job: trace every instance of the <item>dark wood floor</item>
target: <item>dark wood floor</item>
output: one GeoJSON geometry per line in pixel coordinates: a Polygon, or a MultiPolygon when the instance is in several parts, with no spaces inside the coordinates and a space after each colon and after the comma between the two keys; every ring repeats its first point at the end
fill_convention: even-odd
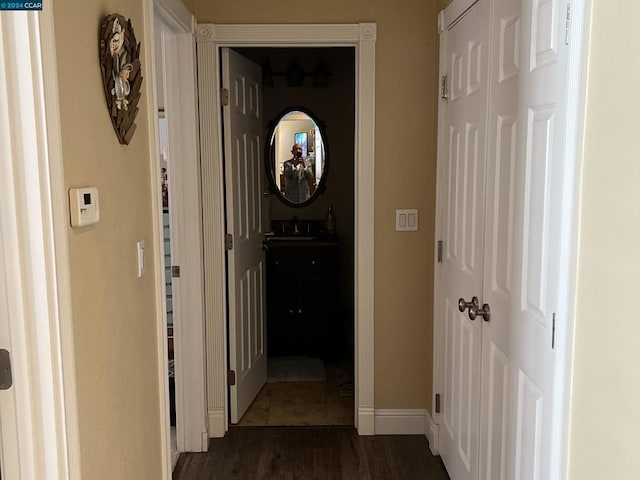
{"type": "Polygon", "coordinates": [[[182,454],[173,474],[173,480],[240,480],[268,479],[289,480],[299,479],[356,480],[450,480],[439,457],[435,457],[430,453],[425,436],[358,436],[354,428],[335,427],[237,427],[231,429],[223,439],[212,439],[208,453],[182,454]]]}

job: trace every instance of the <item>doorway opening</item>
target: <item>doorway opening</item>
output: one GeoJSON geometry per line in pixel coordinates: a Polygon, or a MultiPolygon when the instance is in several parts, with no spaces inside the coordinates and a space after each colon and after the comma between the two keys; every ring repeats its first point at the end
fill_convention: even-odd
{"type": "MultiPolygon", "coordinates": [[[[323,124],[323,141],[327,153],[326,188],[303,205],[293,205],[269,187],[268,174],[279,180],[280,171],[269,171],[261,154],[260,192],[253,198],[261,205],[264,225],[261,240],[288,232],[326,232],[325,218],[330,207],[337,218],[332,236],[317,236],[310,242],[304,240],[278,245],[271,244],[264,247],[264,290],[265,296],[267,370],[266,381],[246,411],[231,416],[239,426],[354,425],[354,191],[355,117],[355,47],[245,47],[232,50],[259,67],[262,94],[259,98],[260,138],[258,147],[265,157],[269,154],[266,145],[273,122],[287,109],[298,108],[311,112],[323,124]]],[[[300,135],[310,130],[293,118],[291,129],[303,132],[291,133],[288,151],[300,135]]],[[[321,150],[320,145],[305,142],[305,161],[321,150]]],[[[225,149],[225,170],[234,154],[225,149]]],[[[223,120],[223,131],[226,138],[228,126],[223,120]]],[[[233,213],[226,204],[226,217],[233,213]]],[[[231,181],[227,171],[227,185],[231,181]]]]}
{"type": "Polygon", "coordinates": [[[169,179],[170,171],[168,149],[168,129],[165,111],[165,103],[166,94],[164,77],[165,69],[162,38],[162,28],[156,24],[155,36],[158,53],[156,60],[156,86],[158,106],[157,122],[158,126],[159,166],[160,174],[157,179],[161,193],[162,221],[162,243],[164,262],[164,299],[166,323],[164,328],[167,353],[167,377],[169,397],[169,414],[171,467],[175,468],[179,455],[177,440],[176,404],[175,380],[174,323],[171,249],[171,216],[169,205],[170,184],[169,179]]]}
{"type": "MultiPolygon", "coordinates": [[[[199,24],[197,44],[203,224],[205,290],[205,298],[209,429],[211,437],[222,437],[233,422],[233,395],[228,394],[228,385],[233,378],[233,359],[239,360],[231,351],[234,346],[231,329],[227,328],[227,308],[231,312],[230,298],[226,296],[227,277],[225,268],[226,252],[225,245],[226,221],[222,134],[223,98],[220,71],[224,48],[244,47],[350,47],[355,49],[356,78],[354,180],[354,348],[355,352],[354,383],[355,426],[360,434],[371,435],[375,430],[373,352],[374,228],[375,66],[376,23],[371,23],[334,25],[322,24],[227,25],[199,24]]],[[[261,72],[258,67],[257,78],[261,88],[261,72]]],[[[266,360],[264,372],[266,378],[266,360]]]]}

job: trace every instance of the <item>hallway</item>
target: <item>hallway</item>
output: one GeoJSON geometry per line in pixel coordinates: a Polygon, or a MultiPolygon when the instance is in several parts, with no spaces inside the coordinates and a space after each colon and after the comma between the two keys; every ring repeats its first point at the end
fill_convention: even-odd
{"type": "Polygon", "coordinates": [[[174,480],[222,479],[226,480],[251,479],[267,479],[290,480],[296,479],[409,480],[448,480],[449,478],[439,457],[432,456],[425,436],[358,436],[354,428],[332,427],[315,428],[293,427],[245,427],[230,429],[225,438],[211,440],[209,453],[182,454],[173,475],[174,480]]]}

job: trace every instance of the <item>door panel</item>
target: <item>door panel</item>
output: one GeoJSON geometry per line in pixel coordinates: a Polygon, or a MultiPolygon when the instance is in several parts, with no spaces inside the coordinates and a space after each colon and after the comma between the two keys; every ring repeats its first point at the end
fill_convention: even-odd
{"type": "Polygon", "coordinates": [[[445,299],[446,305],[445,309],[444,346],[444,389],[442,415],[448,436],[455,439],[455,431],[457,427],[457,419],[455,405],[458,396],[457,391],[458,387],[455,382],[456,360],[455,338],[457,337],[455,330],[458,324],[458,319],[459,313],[457,307],[449,299],[445,299]]]}
{"type": "Polygon", "coordinates": [[[488,362],[483,362],[483,366],[488,363],[488,372],[483,372],[487,379],[486,400],[482,405],[481,423],[483,430],[480,461],[481,463],[480,478],[488,480],[498,479],[506,480],[506,462],[507,448],[506,441],[508,429],[508,405],[509,359],[507,355],[497,347],[495,343],[491,343],[488,347],[488,362]]]}
{"type": "Polygon", "coordinates": [[[439,311],[445,315],[444,342],[444,391],[442,401],[442,415],[444,426],[441,436],[440,453],[452,479],[476,479],[478,470],[478,458],[481,346],[481,320],[471,321],[467,315],[458,311],[458,298],[463,297],[469,302],[473,296],[479,296],[482,290],[483,263],[484,185],[487,87],[487,37],[484,33],[485,2],[479,2],[448,33],[447,51],[450,98],[446,108],[446,130],[448,134],[444,154],[443,183],[440,195],[442,208],[444,251],[441,275],[443,284],[439,311]]]}
{"type": "Polygon", "coordinates": [[[552,466],[552,452],[563,450],[554,431],[557,413],[553,409],[557,393],[554,378],[556,374],[556,358],[553,346],[553,320],[558,291],[560,233],[561,229],[564,144],[565,131],[567,51],[564,20],[568,4],[560,0],[522,0],[521,58],[527,59],[528,68],[521,71],[519,76],[518,145],[516,172],[514,239],[514,291],[511,333],[512,358],[510,408],[513,421],[510,430],[511,459],[510,476],[515,479],[560,479],[559,468],[552,466]]]}
{"type": "Polygon", "coordinates": [[[550,175],[549,166],[552,141],[554,106],[549,106],[529,108],[527,125],[524,190],[528,194],[523,197],[524,206],[522,258],[521,279],[521,310],[543,325],[547,322],[544,313],[548,304],[546,283],[549,251],[548,238],[550,216],[549,211],[549,193],[546,187],[550,175]],[[536,199],[531,197],[535,191],[536,199]]]}
{"type": "Polygon", "coordinates": [[[510,333],[514,286],[513,267],[516,176],[518,123],[517,118],[519,65],[520,3],[512,0],[494,0],[492,4],[490,77],[488,113],[486,196],[485,248],[484,253],[485,268],[483,282],[482,302],[491,305],[491,320],[483,323],[482,338],[482,384],[480,426],[481,433],[480,452],[480,478],[484,480],[511,480],[507,472],[509,409],[509,389],[511,356],[510,333]]]}
{"type": "Polygon", "coordinates": [[[264,229],[261,189],[261,181],[263,177],[263,164],[260,153],[262,123],[260,103],[261,95],[261,68],[226,47],[222,50],[223,70],[223,88],[229,89],[229,105],[224,107],[225,141],[225,173],[227,220],[227,232],[233,233],[233,249],[228,252],[229,328],[229,367],[236,372],[236,385],[230,387],[231,423],[238,423],[242,416],[266,381],[267,372],[265,334],[265,274],[262,244],[264,229]]]}
{"type": "Polygon", "coordinates": [[[515,454],[515,478],[519,480],[532,480],[549,477],[540,476],[541,441],[543,392],[521,369],[518,374],[518,381],[515,454]]]}

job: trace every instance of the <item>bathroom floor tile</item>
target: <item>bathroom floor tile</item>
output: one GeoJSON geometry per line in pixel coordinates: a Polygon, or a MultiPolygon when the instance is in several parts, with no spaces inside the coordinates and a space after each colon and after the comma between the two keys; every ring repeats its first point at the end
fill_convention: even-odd
{"type": "Polygon", "coordinates": [[[344,388],[340,385],[341,379],[344,384],[344,373],[339,366],[327,364],[327,382],[299,382],[269,383],[264,386],[237,426],[309,426],[354,425],[354,396],[344,395],[344,388]]]}

